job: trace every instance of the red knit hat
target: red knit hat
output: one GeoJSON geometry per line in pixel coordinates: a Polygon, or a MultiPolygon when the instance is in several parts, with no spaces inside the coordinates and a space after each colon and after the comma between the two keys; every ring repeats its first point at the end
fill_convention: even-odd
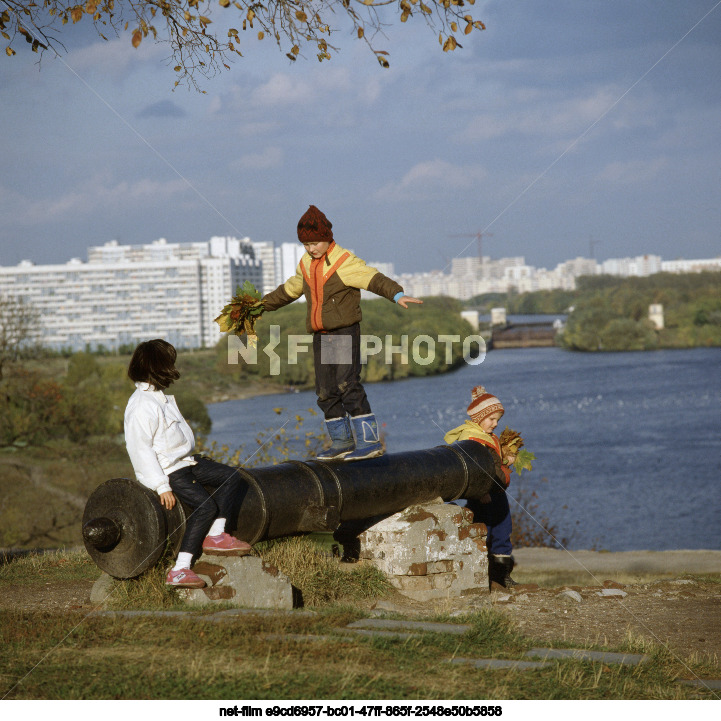
{"type": "Polygon", "coordinates": [[[315,205],[310,205],[308,209],[298,222],[297,229],[298,238],[301,243],[326,242],[333,242],[332,224],[323,213],[315,205]]]}
{"type": "Polygon", "coordinates": [[[496,412],[504,413],[504,409],[498,398],[487,392],[483,386],[477,386],[472,389],[472,400],[467,409],[467,413],[475,423],[480,423],[482,420],[496,412]]]}

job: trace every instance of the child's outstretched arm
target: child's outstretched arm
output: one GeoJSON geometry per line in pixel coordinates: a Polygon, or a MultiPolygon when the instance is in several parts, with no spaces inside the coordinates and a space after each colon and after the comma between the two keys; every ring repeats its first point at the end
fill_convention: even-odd
{"type": "Polygon", "coordinates": [[[409,308],[408,307],[408,303],[418,304],[422,304],[423,302],[422,300],[408,296],[404,295],[398,299],[396,303],[405,309],[409,308]]]}

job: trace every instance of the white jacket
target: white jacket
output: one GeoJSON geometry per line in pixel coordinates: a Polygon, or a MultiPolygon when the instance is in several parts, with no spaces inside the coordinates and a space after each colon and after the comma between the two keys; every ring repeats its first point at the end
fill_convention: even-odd
{"type": "Polygon", "coordinates": [[[192,430],[181,414],[173,396],[167,396],[147,383],[135,383],[137,389],[130,398],[125,411],[124,422],[126,447],[138,481],[159,494],[171,491],[168,475],[176,470],[197,463],[191,456],[195,447],[194,436],[192,430]]]}

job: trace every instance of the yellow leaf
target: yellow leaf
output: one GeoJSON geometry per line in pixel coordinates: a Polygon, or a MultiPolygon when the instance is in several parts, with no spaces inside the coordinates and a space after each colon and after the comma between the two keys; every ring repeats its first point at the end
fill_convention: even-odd
{"type": "Polygon", "coordinates": [[[307,20],[307,16],[305,12],[301,11],[296,11],[295,15],[297,19],[301,22],[305,22],[307,20]]]}
{"type": "Polygon", "coordinates": [[[137,48],[141,43],[143,37],[142,30],[136,29],[132,37],[132,44],[134,48],[137,48]]]}
{"type": "Polygon", "coordinates": [[[202,16],[199,16],[199,21],[203,24],[207,25],[212,23],[212,22],[208,17],[204,16],[200,15],[202,16]]]}
{"type": "Polygon", "coordinates": [[[472,32],[473,26],[472,24],[468,24],[463,32],[467,35],[471,32],[472,32]]]}
{"type": "Polygon", "coordinates": [[[174,71],[176,72],[180,72],[182,68],[180,67],[182,66],[178,65],[174,67],[174,71]]]}
{"type": "Polygon", "coordinates": [[[263,31],[259,31],[258,34],[258,39],[261,40],[264,38],[264,33],[263,31]]]}
{"type": "Polygon", "coordinates": [[[10,57],[16,54],[16,51],[10,47],[8,46],[6,49],[6,55],[10,57]]]}
{"type": "Polygon", "coordinates": [[[458,30],[458,26],[456,22],[452,22],[451,24],[451,28],[453,32],[457,32],[458,30]]]}
{"type": "Polygon", "coordinates": [[[71,12],[71,16],[73,23],[77,23],[82,18],[83,12],[83,8],[79,5],[72,8],[71,12]]]}
{"type": "Polygon", "coordinates": [[[226,8],[230,6],[230,0],[219,0],[219,2],[220,6],[226,8]]]}
{"type": "Polygon", "coordinates": [[[359,27],[357,31],[357,35],[359,39],[362,39],[364,35],[364,29],[363,27],[359,27]]]}
{"type": "Polygon", "coordinates": [[[93,15],[97,10],[97,1],[95,0],[88,0],[85,7],[85,13],[93,15]]]}
{"type": "Polygon", "coordinates": [[[280,415],[282,413],[283,409],[282,407],[277,407],[273,408],[273,410],[276,414],[280,415]]]}
{"type": "Polygon", "coordinates": [[[255,12],[251,9],[249,9],[246,16],[248,21],[252,22],[255,16],[255,12]]]}

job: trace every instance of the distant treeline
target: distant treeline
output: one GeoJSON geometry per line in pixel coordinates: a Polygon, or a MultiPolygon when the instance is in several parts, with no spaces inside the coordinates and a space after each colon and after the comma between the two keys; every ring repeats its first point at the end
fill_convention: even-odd
{"type": "MultiPolygon", "coordinates": [[[[11,367],[0,384],[0,446],[40,445],[49,441],[85,442],[90,437],[115,436],[122,433],[124,411],[128,398],[135,389],[126,374],[128,360],[115,357],[102,358],[95,354],[79,352],[66,359],[46,359],[43,363],[26,361],[11,367]]],[[[197,396],[180,387],[173,391],[185,416],[196,430],[207,433],[210,429],[210,419],[204,404],[197,396]]]]}
{"type": "Polygon", "coordinates": [[[645,277],[586,276],[577,279],[577,289],[573,291],[553,290],[528,293],[490,294],[476,297],[466,305],[487,312],[494,306],[506,306],[508,314],[552,314],[569,313],[566,326],[560,340],[562,346],[570,350],[596,351],[645,350],[663,348],[685,348],[703,346],[721,346],[721,272],[705,272],[685,274],[661,273],[645,277]],[[665,328],[657,330],[648,318],[650,304],[663,304],[665,328]]]}
{"type": "MultiPolygon", "coordinates": [[[[92,437],[117,437],[122,434],[124,409],[134,388],[127,376],[130,347],[126,355],[79,352],[66,357],[38,350],[39,357],[23,360],[9,366],[0,384],[0,447],[38,445],[51,441],[83,442],[92,437]]],[[[257,326],[258,344],[257,364],[229,364],[226,337],[213,349],[179,352],[178,363],[182,378],[167,391],[174,395],[182,412],[198,432],[208,434],[211,423],[205,404],[220,396],[237,397],[238,393],[262,390],[264,385],[305,388],[312,388],[314,384],[312,349],[297,354],[297,364],[288,363],[288,335],[305,335],[305,304],[295,304],[263,317],[257,326]],[[280,326],[280,341],[274,350],[280,358],[278,374],[271,374],[271,358],[262,350],[270,341],[270,325],[280,326]]],[[[377,336],[380,341],[379,352],[369,356],[363,371],[364,379],[369,382],[440,373],[453,369],[463,363],[463,339],[473,333],[469,324],[460,317],[462,303],[448,298],[430,298],[422,305],[404,309],[383,299],[363,301],[362,333],[377,336]],[[400,348],[405,342],[408,349],[407,358],[393,351],[387,364],[386,351],[389,346],[400,348]],[[445,335],[459,337],[458,343],[438,343],[438,338],[445,335]],[[413,342],[421,336],[425,338],[413,353],[413,342]]]]}

